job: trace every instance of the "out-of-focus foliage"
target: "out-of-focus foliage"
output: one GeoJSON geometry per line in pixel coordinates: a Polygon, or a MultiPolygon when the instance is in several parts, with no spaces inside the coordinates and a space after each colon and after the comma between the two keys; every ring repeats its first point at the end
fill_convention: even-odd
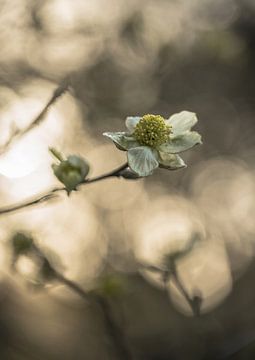
{"type": "Polygon", "coordinates": [[[32,248],[33,244],[33,239],[30,237],[29,237],[22,233],[17,233],[13,236],[12,240],[12,244],[14,255],[18,256],[22,254],[26,254],[30,252],[32,248]]]}

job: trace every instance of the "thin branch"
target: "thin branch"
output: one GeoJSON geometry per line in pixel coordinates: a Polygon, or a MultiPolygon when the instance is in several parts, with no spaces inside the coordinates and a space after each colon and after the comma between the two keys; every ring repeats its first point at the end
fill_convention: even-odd
{"type": "Polygon", "coordinates": [[[127,345],[125,337],[122,330],[116,323],[113,316],[111,308],[108,303],[106,299],[102,296],[95,294],[88,293],[79,286],[78,284],[73,281],[68,279],[61,274],[55,271],[55,278],[61,283],[66,286],[80,296],[84,300],[88,303],[95,301],[97,305],[98,305],[104,320],[104,324],[107,330],[107,335],[111,338],[114,348],[119,359],[128,360],[132,360],[132,355],[127,345]]]}
{"type": "Polygon", "coordinates": [[[104,320],[104,324],[107,330],[107,334],[111,339],[115,349],[117,355],[119,359],[126,360],[132,360],[132,355],[127,345],[125,337],[122,330],[116,323],[113,316],[111,308],[108,303],[106,299],[102,296],[88,293],[82,289],[79,285],[72,281],[66,278],[62,274],[55,272],[56,276],[55,276],[58,281],[76,293],[84,300],[91,303],[93,300],[96,302],[100,309],[104,320]]]}
{"type": "MultiPolygon", "coordinates": [[[[17,204],[11,205],[4,207],[0,208],[0,216],[5,214],[12,213],[19,210],[37,205],[53,199],[55,199],[58,197],[57,193],[61,192],[66,191],[66,187],[58,187],[50,190],[44,194],[42,195],[31,198],[17,204]]],[[[100,175],[96,177],[92,178],[85,179],[79,186],[87,185],[96,182],[104,180],[111,177],[121,177],[122,175],[122,171],[128,167],[128,163],[126,163],[114,170],[105,174],[100,175]]]]}
{"type": "Polygon", "coordinates": [[[150,271],[155,272],[161,274],[161,276],[164,286],[165,291],[168,291],[168,282],[172,280],[176,287],[178,289],[185,299],[190,307],[195,317],[199,317],[200,315],[200,309],[202,301],[201,297],[197,295],[191,297],[188,293],[179,276],[176,265],[175,261],[172,261],[172,263],[168,264],[168,268],[166,269],[161,268],[154,266],[149,265],[141,264],[144,269],[150,271]]]}
{"type": "Polygon", "coordinates": [[[201,307],[197,306],[197,300],[196,302],[197,297],[195,297],[191,298],[181,281],[179,277],[177,272],[174,273],[173,272],[171,278],[175,285],[181,293],[186,300],[190,307],[193,313],[193,315],[197,317],[200,316],[200,308],[201,307]]]}
{"type": "Polygon", "coordinates": [[[122,175],[122,171],[128,168],[128,163],[124,163],[124,164],[117,168],[105,174],[100,175],[96,177],[90,179],[90,178],[84,180],[81,184],[82,185],[92,183],[106,179],[112,177],[121,177],[122,175]]]}
{"type": "Polygon", "coordinates": [[[58,99],[68,90],[69,86],[69,82],[68,77],[61,82],[61,83],[55,90],[47,103],[41,111],[28,126],[23,129],[17,129],[12,133],[10,137],[5,144],[0,147],[0,155],[4,154],[5,152],[9,150],[10,146],[16,141],[31,130],[36,126],[40,124],[45,117],[49,109],[56,101],[58,99]]]}
{"type": "Polygon", "coordinates": [[[22,209],[25,208],[31,207],[45,202],[57,198],[57,194],[54,194],[58,191],[66,190],[63,188],[56,188],[49,191],[49,192],[43,195],[28,199],[23,202],[16,204],[0,208],[0,216],[6,214],[14,212],[22,209]]]}
{"type": "Polygon", "coordinates": [[[88,292],[81,288],[79,284],[67,278],[55,269],[54,265],[49,261],[47,257],[41,249],[35,244],[33,244],[33,250],[40,258],[44,259],[47,263],[48,270],[54,278],[74,292],[80,296],[87,303],[96,303],[100,310],[103,318],[105,327],[108,335],[111,339],[113,345],[118,359],[128,360],[132,360],[133,358],[126,341],[122,328],[117,325],[114,318],[111,307],[105,298],[101,295],[96,293],[88,292]]]}
{"type": "Polygon", "coordinates": [[[122,330],[122,328],[117,325],[114,319],[111,308],[109,304],[106,299],[102,296],[96,295],[95,299],[100,308],[102,312],[105,324],[106,329],[107,327],[108,333],[112,339],[115,346],[116,355],[118,356],[118,359],[125,360],[132,360],[133,356],[127,344],[126,339],[122,330]]]}
{"type": "Polygon", "coordinates": [[[73,291],[78,294],[81,298],[87,302],[88,302],[91,300],[88,293],[83,290],[80,286],[71,280],[68,279],[61,274],[55,270],[55,278],[64,285],[66,286],[73,291]]]}

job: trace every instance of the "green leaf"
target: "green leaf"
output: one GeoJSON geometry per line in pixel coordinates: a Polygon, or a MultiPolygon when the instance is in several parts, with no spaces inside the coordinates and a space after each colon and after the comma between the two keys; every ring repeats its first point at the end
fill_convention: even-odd
{"type": "Polygon", "coordinates": [[[193,112],[186,111],[182,111],[182,112],[174,114],[167,120],[166,121],[167,124],[172,126],[172,131],[174,135],[178,135],[182,134],[187,131],[188,131],[196,124],[198,120],[196,114],[193,112]]]}
{"type": "Polygon", "coordinates": [[[152,174],[153,170],[157,168],[159,165],[157,158],[158,160],[158,153],[156,150],[146,146],[138,146],[140,147],[133,148],[129,150],[127,156],[128,160],[128,164],[131,170],[138,174],[140,176],[147,176],[152,174]]]}
{"type": "Polygon", "coordinates": [[[139,121],[140,121],[141,117],[136,117],[138,116],[134,117],[130,116],[131,117],[127,117],[125,122],[127,129],[131,132],[129,133],[133,133],[135,129],[135,127],[139,121]]]}
{"type": "Polygon", "coordinates": [[[186,167],[186,165],[182,158],[178,155],[173,154],[161,153],[160,152],[159,163],[159,167],[164,168],[171,170],[174,170],[186,167]]]}
{"type": "Polygon", "coordinates": [[[187,132],[181,135],[173,136],[175,135],[170,135],[170,139],[169,142],[163,144],[158,147],[159,151],[164,153],[173,154],[179,153],[187,150],[198,144],[202,143],[200,134],[194,131],[193,132],[187,131],[187,132]]]}
{"type": "Polygon", "coordinates": [[[131,136],[125,132],[106,132],[102,134],[111,139],[115,144],[118,149],[125,151],[135,147],[139,147],[139,143],[131,136]]]}

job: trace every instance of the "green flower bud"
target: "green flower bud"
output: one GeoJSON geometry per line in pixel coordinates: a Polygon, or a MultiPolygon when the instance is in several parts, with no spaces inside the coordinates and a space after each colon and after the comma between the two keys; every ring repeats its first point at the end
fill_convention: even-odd
{"type": "Polygon", "coordinates": [[[89,171],[89,166],[86,160],[80,157],[75,155],[70,155],[67,159],[62,161],[58,164],[53,164],[52,167],[53,170],[55,175],[58,179],[58,180],[64,184],[68,192],[72,192],[71,191],[76,189],[77,185],[78,185],[84,180],[87,175],[89,171]]]}

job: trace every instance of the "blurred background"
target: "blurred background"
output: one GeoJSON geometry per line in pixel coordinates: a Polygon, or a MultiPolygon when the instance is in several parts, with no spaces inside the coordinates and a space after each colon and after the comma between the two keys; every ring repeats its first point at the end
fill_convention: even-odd
{"type": "Polygon", "coordinates": [[[61,274],[77,283],[88,292],[98,291],[105,300],[133,358],[146,360],[191,359],[255,359],[255,220],[255,170],[254,166],[255,144],[255,67],[255,2],[251,0],[139,0],[36,0],[0,0],[0,142],[2,147],[14,133],[26,128],[46,105],[56,87],[68,76],[71,88],[54,103],[41,123],[15,142],[0,154],[0,193],[1,207],[17,203],[59,184],[51,171],[52,158],[47,149],[52,145],[66,154],[81,154],[91,163],[90,176],[100,175],[126,162],[126,155],[101,135],[105,131],[124,131],[125,116],[151,114],[160,114],[167,118],[172,114],[184,110],[196,112],[199,120],[196,130],[202,134],[204,144],[184,154],[188,169],[171,172],[161,169],[152,176],[141,180],[110,179],[86,186],[68,198],[63,193],[60,199],[0,216],[0,358],[4,360],[92,360],[122,359],[115,350],[99,311],[62,283],[36,280],[38,263],[22,255],[13,273],[11,240],[16,232],[28,234],[47,255],[61,274]],[[166,259],[183,250],[183,255],[175,261],[182,284],[192,300],[195,295],[200,303],[200,317],[195,317],[186,299],[171,277],[167,283],[155,268],[165,269],[166,259]]]}

